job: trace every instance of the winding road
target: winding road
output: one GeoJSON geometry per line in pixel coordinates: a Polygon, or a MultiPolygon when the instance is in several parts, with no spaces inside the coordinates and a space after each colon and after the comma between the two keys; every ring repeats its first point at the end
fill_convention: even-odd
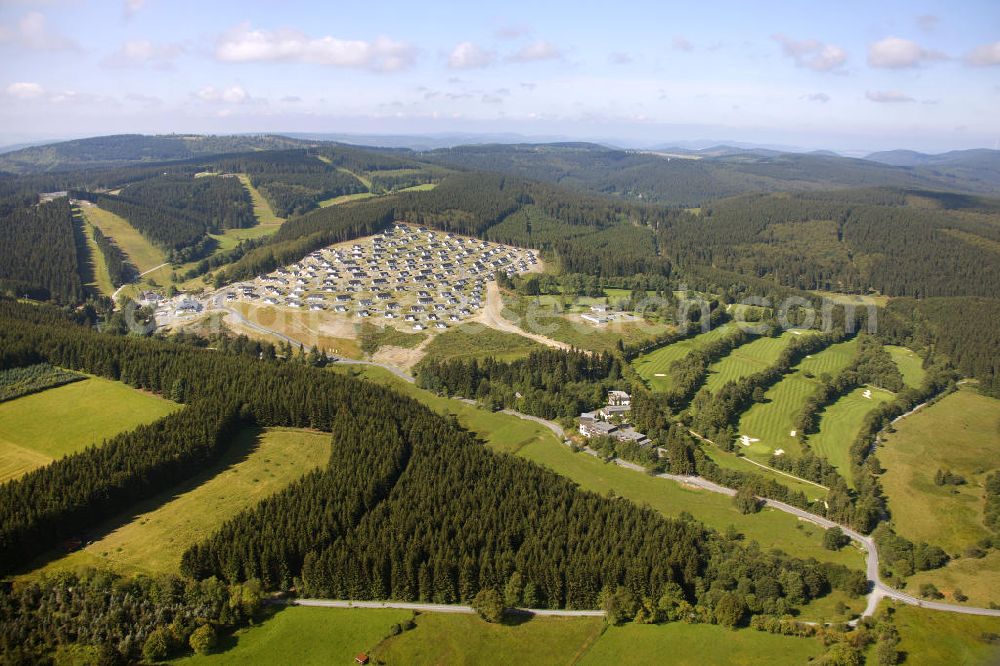
{"type": "MultiPolygon", "coordinates": [[[[865,610],[860,617],[873,616],[882,598],[889,598],[907,604],[929,609],[971,615],[1000,617],[1000,609],[981,608],[924,600],[886,585],[880,578],[878,552],[873,539],[858,532],[826,518],[777,500],[760,498],[765,505],[810,522],[825,529],[837,526],[843,530],[844,534],[863,548],[866,554],[866,576],[871,586],[865,610]]],[[[737,491],[698,476],[680,475],[661,473],[657,477],[733,497],[737,491]]],[[[503,410],[505,413],[545,425],[565,442],[564,428],[553,422],[511,410],[503,410]]],[[[646,468],[632,462],[615,458],[614,463],[621,467],[646,474],[646,468]]],[[[583,451],[598,457],[598,452],[586,446],[583,451]]]]}
{"type": "MultiPolygon", "coordinates": [[[[862,617],[872,616],[883,597],[911,605],[934,610],[972,615],[1000,617],[1000,610],[957,605],[921,599],[886,585],[880,578],[878,553],[875,543],[871,538],[828,519],[777,500],[760,498],[765,505],[810,522],[825,529],[837,526],[853,541],[860,545],[866,552],[866,574],[871,586],[862,617]]],[[[291,602],[300,605],[343,607],[406,608],[439,612],[475,612],[471,607],[446,605],[302,599],[291,602]]],[[[735,496],[736,490],[717,484],[702,477],[661,473],[658,477],[723,495],[735,496]]],[[[236,318],[239,323],[261,333],[272,335],[297,346],[299,342],[249,320],[234,308],[219,304],[219,308],[236,318]]],[[[562,443],[567,443],[565,430],[556,422],[504,408],[503,413],[540,424],[550,430],[562,443]]],[[[337,363],[377,366],[384,369],[406,382],[415,384],[415,378],[395,366],[368,361],[336,357],[337,363]]],[[[528,334],[501,316],[490,318],[492,326],[532,338],[549,345],[562,347],[562,343],[558,343],[542,336],[528,334]]],[[[600,615],[602,611],[551,611],[531,610],[526,612],[555,615],[600,615]]],[[[489,287],[496,292],[491,294],[485,311],[497,316],[499,294],[494,282],[489,287]]],[[[646,469],[638,464],[615,458],[615,465],[646,474],[646,469]]],[[[772,470],[814,485],[819,484],[776,470],[772,470]]],[[[583,451],[595,456],[600,454],[586,446],[583,451]]],[[[919,410],[924,405],[919,405],[903,417],[919,410]]],[[[459,399],[463,402],[475,404],[472,400],[459,399]]],[[[704,439],[692,432],[698,439],[704,439]]]]}

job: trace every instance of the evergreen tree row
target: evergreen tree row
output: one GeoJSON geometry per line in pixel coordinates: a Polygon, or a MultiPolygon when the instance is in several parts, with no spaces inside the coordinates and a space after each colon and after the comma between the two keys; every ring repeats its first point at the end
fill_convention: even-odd
{"type": "Polygon", "coordinates": [[[95,243],[101,253],[112,284],[116,287],[132,282],[138,275],[138,270],[128,260],[124,253],[112,239],[104,235],[98,227],[93,226],[92,231],[95,243]]]}
{"type": "Polygon", "coordinates": [[[9,202],[6,214],[0,215],[0,293],[70,304],[82,301],[84,293],[80,273],[81,263],[78,254],[78,235],[69,201],[64,197],[40,204],[36,197],[9,202]]]}

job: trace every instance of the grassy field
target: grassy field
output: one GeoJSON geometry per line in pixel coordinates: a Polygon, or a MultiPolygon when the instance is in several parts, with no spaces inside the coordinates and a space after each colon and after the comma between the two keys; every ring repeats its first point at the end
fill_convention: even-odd
{"type": "Polygon", "coordinates": [[[501,413],[492,413],[453,399],[443,398],[404,382],[384,369],[375,366],[333,366],[334,371],[349,372],[387,384],[420,400],[439,413],[455,415],[462,426],[474,432],[495,450],[515,454],[549,468],[579,484],[582,488],[602,494],[613,492],[640,505],[647,504],[665,516],[676,517],[685,511],[714,528],[721,531],[732,525],[748,539],[755,539],[766,549],[779,548],[793,555],[840,563],[859,569],[863,569],[863,556],[856,548],[848,547],[836,553],[822,547],[823,530],[779,511],[768,509],[753,515],[740,514],[728,497],[635,472],[602,461],[584,453],[574,453],[560,442],[548,429],[536,423],[501,413]]]}
{"type": "Polygon", "coordinates": [[[252,184],[248,175],[244,174],[240,174],[239,179],[250,195],[252,201],[254,214],[258,221],[258,225],[265,226],[280,226],[285,220],[277,216],[273,211],[269,203],[252,184]]]}
{"type": "Polygon", "coordinates": [[[739,433],[760,440],[743,449],[746,456],[765,463],[775,450],[782,449],[789,455],[800,455],[801,449],[798,440],[791,435],[795,417],[801,410],[807,399],[820,386],[817,377],[823,374],[835,375],[849,364],[854,355],[857,342],[853,340],[833,345],[802,360],[793,370],[765,393],[765,402],[752,405],[740,418],[739,433]]]}
{"type": "Polygon", "coordinates": [[[932,666],[994,666],[1000,662],[1000,645],[988,643],[982,639],[983,634],[1000,634],[1000,618],[983,617],[926,610],[904,605],[897,606],[893,614],[901,639],[898,649],[908,655],[905,663],[932,666]]]}
{"type": "Polygon", "coordinates": [[[370,192],[372,188],[372,183],[371,179],[362,173],[357,173],[343,167],[338,167],[337,170],[355,177],[367,188],[370,192]]]}
{"type": "Polygon", "coordinates": [[[94,531],[100,535],[84,548],[45,564],[41,572],[86,566],[107,566],[121,573],[179,573],[181,555],[189,546],[209,535],[225,521],[278,491],[310,470],[326,464],[330,454],[330,434],[292,429],[247,429],[240,434],[220,460],[180,486],[131,508],[126,514],[116,517],[94,531]]]}
{"type": "Polygon", "coordinates": [[[815,453],[822,456],[839,469],[845,478],[849,478],[850,459],[849,450],[859,432],[867,414],[879,405],[894,399],[894,393],[871,387],[856,389],[840,398],[821,412],[818,432],[809,436],[808,443],[815,453]],[[865,390],[870,390],[871,398],[864,398],[865,390]]]}
{"type": "Polygon", "coordinates": [[[583,665],[604,666],[610,664],[662,664],[699,666],[706,665],[754,665],[758,664],[781,665],[804,664],[824,651],[823,644],[817,639],[780,636],[746,629],[734,631],[715,625],[671,623],[663,625],[639,625],[629,624],[618,627],[609,627],[579,663],[583,665]]]}
{"type": "Polygon", "coordinates": [[[228,641],[224,641],[216,653],[205,657],[195,656],[177,660],[172,663],[193,666],[201,664],[295,664],[302,666],[317,664],[351,664],[358,652],[368,652],[390,633],[391,626],[412,617],[412,611],[388,609],[350,609],[290,607],[279,610],[260,625],[239,631],[228,641]]]}
{"type": "Polygon", "coordinates": [[[953,560],[941,569],[916,573],[907,579],[907,588],[913,591],[919,590],[920,584],[933,583],[946,598],[949,603],[957,603],[953,597],[953,592],[958,588],[968,599],[963,603],[978,607],[989,607],[990,603],[1000,604],[1000,551],[994,550],[981,559],[965,557],[953,560]]]}
{"type": "Polygon", "coordinates": [[[503,332],[474,323],[456,326],[437,336],[427,345],[425,358],[441,361],[452,360],[482,359],[491,357],[507,361],[524,357],[533,351],[544,349],[541,344],[519,335],[503,332]]]}
{"type": "MultiPolygon", "coordinates": [[[[115,290],[109,274],[104,256],[97,245],[94,236],[94,227],[83,218],[83,225],[84,233],[89,253],[90,272],[95,280],[85,285],[95,292],[104,296],[111,297],[115,290]]],[[[77,213],[82,217],[82,213],[77,213]]]]}
{"type": "Polygon", "coordinates": [[[760,337],[733,350],[730,354],[709,366],[705,385],[709,391],[715,392],[729,381],[736,381],[767,368],[775,363],[781,353],[788,345],[790,341],[799,335],[808,335],[812,333],[800,333],[786,331],[777,337],[760,337]]]}
{"type": "Polygon", "coordinates": [[[397,190],[399,192],[417,192],[428,191],[432,190],[437,187],[437,183],[424,183],[397,190]]]}
{"type": "Polygon", "coordinates": [[[887,345],[885,348],[890,354],[900,371],[907,386],[916,387],[920,385],[925,377],[926,373],[922,366],[923,360],[916,353],[909,349],[904,347],[887,345]]]}
{"type": "Polygon", "coordinates": [[[337,205],[349,202],[367,199],[377,196],[370,192],[363,192],[352,194],[339,196],[320,201],[318,205],[325,208],[330,206],[337,205]]]}
{"type": "Polygon", "coordinates": [[[723,337],[733,330],[732,325],[724,325],[706,332],[665,346],[635,359],[632,365],[653,391],[665,391],[671,389],[671,378],[669,374],[669,368],[672,363],[687,355],[691,351],[702,348],[706,344],[723,337]]]}
{"type": "Polygon", "coordinates": [[[151,423],[179,408],[175,403],[131,388],[118,382],[92,377],[81,381],[0,403],[0,482],[13,479],[65,455],[78,451],[142,424],[151,423]]]}
{"type": "MultiPolygon", "coordinates": [[[[140,273],[145,273],[166,262],[166,254],[144,237],[123,218],[93,205],[82,205],[81,210],[89,223],[98,227],[107,236],[113,239],[140,273]]],[[[161,284],[167,284],[172,270],[169,265],[148,274],[147,278],[152,278],[161,284]]]]}
{"type": "Polygon", "coordinates": [[[982,522],[983,495],[982,484],[987,473],[997,468],[1000,457],[1000,400],[983,396],[970,387],[963,388],[897,423],[895,432],[884,437],[878,454],[885,471],[882,482],[895,528],[907,538],[939,544],[950,553],[959,552],[988,533],[982,522]],[[959,486],[936,486],[933,479],[938,469],[948,469],[965,477],[967,484],[959,486]]]}
{"type": "Polygon", "coordinates": [[[551,437],[527,443],[517,454],[544,466],[576,482],[583,488],[602,494],[614,493],[639,505],[647,504],[664,515],[675,518],[685,511],[709,526],[721,531],[732,525],[749,540],[757,540],[764,549],[779,549],[796,556],[841,563],[856,569],[863,569],[863,555],[853,545],[837,552],[826,550],[822,545],[823,529],[779,511],[766,508],[757,514],[745,515],[738,511],[729,497],[628,470],[583,453],[574,453],[551,437]]]}
{"type": "Polygon", "coordinates": [[[386,640],[373,651],[374,658],[388,665],[459,664],[570,664],[600,637],[605,624],[602,618],[579,618],[537,617],[520,623],[490,624],[473,615],[443,614],[420,614],[416,619],[416,628],[386,640]]]}

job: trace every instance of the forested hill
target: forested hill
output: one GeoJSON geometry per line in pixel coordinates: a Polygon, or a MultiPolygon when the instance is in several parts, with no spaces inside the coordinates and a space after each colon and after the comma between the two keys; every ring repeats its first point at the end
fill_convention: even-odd
{"type": "Polygon", "coordinates": [[[967,192],[1000,193],[1000,170],[994,155],[992,168],[983,169],[982,155],[933,166],[898,166],[819,153],[801,154],[760,151],[735,151],[679,156],[653,152],[616,150],[593,144],[572,143],[464,146],[421,153],[424,159],[447,166],[486,170],[552,182],[588,191],[687,206],[698,206],[710,199],[748,192],[802,191],[844,187],[892,187],[946,189],[967,192]]]}
{"type": "Polygon", "coordinates": [[[145,135],[125,134],[75,140],[25,148],[0,155],[0,170],[12,173],[35,173],[93,167],[104,167],[183,160],[205,155],[235,153],[253,150],[272,150],[303,147],[314,143],[272,135],[242,135],[220,136],[185,135],[145,135]]]}

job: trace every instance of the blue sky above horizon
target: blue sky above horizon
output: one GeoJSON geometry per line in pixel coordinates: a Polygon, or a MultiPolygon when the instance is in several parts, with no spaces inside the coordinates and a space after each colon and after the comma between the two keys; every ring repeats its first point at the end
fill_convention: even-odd
{"type": "Polygon", "coordinates": [[[931,151],[1000,146],[1000,2],[663,2],[506,2],[502,6],[427,2],[335,3],[157,0],[0,0],[0,142],[130,132],[329,132],[398,134],[506,132],[628,142],[643,145],[710,139],[841,150],[908,148],[931,151]]]}

